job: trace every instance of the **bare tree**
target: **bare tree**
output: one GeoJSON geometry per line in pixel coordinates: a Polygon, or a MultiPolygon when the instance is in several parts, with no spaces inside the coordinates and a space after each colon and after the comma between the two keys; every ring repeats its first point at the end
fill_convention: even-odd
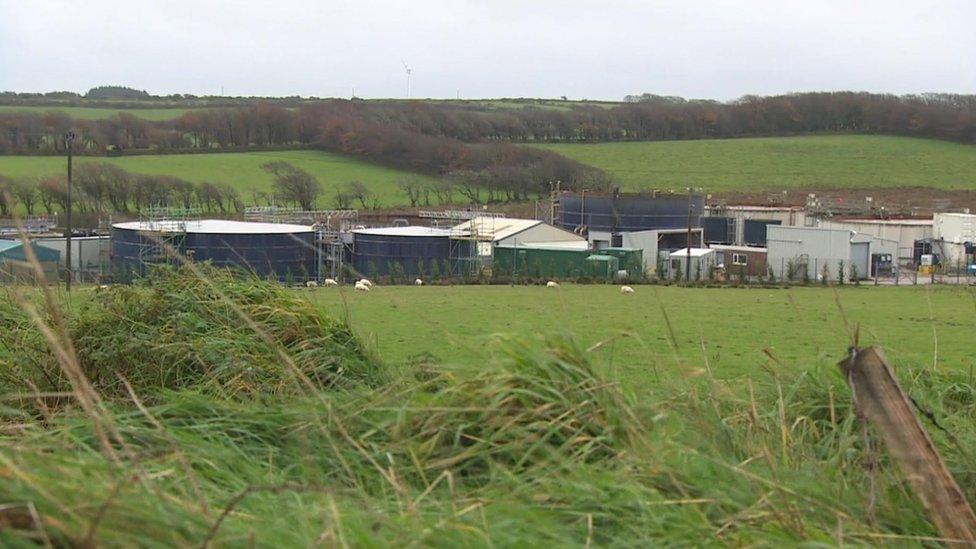
{"type": "Polygon", "coordinates": [[[62,210],[66,210],[67,198],[67,186],[66,179],[61,175],[55,175],[44,178],[38,185],[39,198],[41,202],[48,214],[54,214],[56,206],[60,206],[62,210]]]}
{"type": "Polygon", "coordinates": [[[16,198],[14,195],[14,181],[8,177],[0,175],[0,214],[4,217],[8,217],[16,206],[16,198]]]}
{"type": "Polygon", "coordinates": [[[423,187],[421,183],[414,178],[406,178],[398,180],[397,184],[407,197],[410,202],[411,207],[416,207],[420,200],[423,187]]]}
{"type": "Polygon", "coordinates": [[[273,175],[275,193],[283,199],[297,204],[303,209],[310,210],[314,208],[314,204],[323,191],[321,185],[313,175],[302,169],[283,161],[276,161],[263,164],[261,168],[273,175]]]}
{"type": "Polygon", "coordinates": [[[28,180],[19,180],[14,183],[12,192],[14,196],[20,203],[24,205],[27,215],[34,215],[35,211],[35,206],[38,198],[39,190],[36,182],[28,180]]]}
{"type": "Polygon", "coordinates": [[[345,186],[345,192],[352,198],[358,201],[362,209],[367,209],[371,201],[375,203],[376,201],[374,193],[363,183],[359,181],[350,181],[345,186]]]}

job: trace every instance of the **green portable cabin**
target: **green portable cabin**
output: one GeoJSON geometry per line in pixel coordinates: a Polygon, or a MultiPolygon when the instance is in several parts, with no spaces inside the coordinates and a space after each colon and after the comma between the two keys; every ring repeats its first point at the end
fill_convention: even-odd
{"type": "Polygon", "coordinates": [[[642,250],[625,248],[606,248],[598,251],[571,249],[564,248],[497,246],[494,255],[492,271],[495,276],[517,278],[548,278],[559,279],[589,277],[599,279],[612,279],[618,270],[626,270],[630,278],[639,278],[643,272],[642,250]]]}
{"type": "Polygon", "coordinates": [[[18,240],[0,240],[0,281],[7,282],[15,281],[36,283],[41,282],[56,282],[58,278],[58,264],[61,252],[31,243],[30,245],[40,265],[44,275],[45,281],[38,280],[33,266],[28,263],[27,253],[22,242],[18,240]]]}

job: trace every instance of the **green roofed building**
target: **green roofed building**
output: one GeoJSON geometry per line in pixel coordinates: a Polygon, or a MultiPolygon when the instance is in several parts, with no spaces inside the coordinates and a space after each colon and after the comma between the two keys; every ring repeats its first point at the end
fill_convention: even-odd
{"type": "MultiPolygon", "coordinates": [[[[0,282],[10,282],[15,281],[36,283],[41,281],[37,280],[34,267],[29,264],[26,250],[21,240],[0,240],[0,282]]],[[[44,273],[45,282],[54,282],[58,281],[58,264],[60,257],[60,252],[32,243],[31,247],[44,273]]]]}

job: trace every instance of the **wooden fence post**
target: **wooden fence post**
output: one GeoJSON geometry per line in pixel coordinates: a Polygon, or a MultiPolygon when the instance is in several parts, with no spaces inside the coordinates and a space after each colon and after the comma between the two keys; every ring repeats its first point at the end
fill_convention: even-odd
{"type": "Polygon", "coordinates": [[[871,347],[863,349],[852,349],[849,357],[838,364],[850,384],[855,404],[880,437],[926,509],[932,521],[947,542],[976,547],[976,516],[965,497],[912,408],[911,402],[902,389],[880,348],[871,347]]]}

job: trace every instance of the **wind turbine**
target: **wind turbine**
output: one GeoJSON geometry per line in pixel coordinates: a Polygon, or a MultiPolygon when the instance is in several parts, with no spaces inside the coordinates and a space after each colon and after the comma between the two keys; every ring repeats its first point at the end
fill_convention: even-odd
{"type": "Polygon", "coordinates": [[[406,93],[406,97],[408,100],[411,96],[411,82],[412,68],[407,65],[405,61],[401,61],[406,72],[406,86],[407,84],[406,93]]]}

